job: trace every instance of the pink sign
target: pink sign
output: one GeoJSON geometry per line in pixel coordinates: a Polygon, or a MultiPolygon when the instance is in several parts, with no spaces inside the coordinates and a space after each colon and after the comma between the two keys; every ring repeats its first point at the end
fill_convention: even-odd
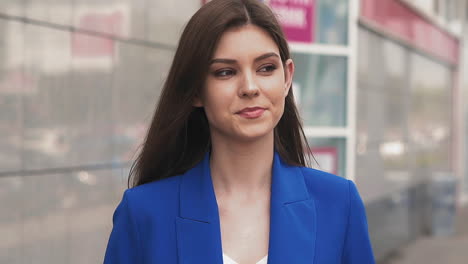
{"type": "MultiPolygon", "coordinates": [[[[303,42],[307,42],[309,43],[314,41],[314,32],[315,10],[315,6],[316,0],[264,0],[260,1],[268,4],[279,19],[286,36],[289,41],[303,42]]],[[[211,0],[202,0],[203,5],[211,0]]]]}
{"type": "Polygon", "coordinates": [[[313,147],[311,150],[319,166],[319,169],[333,174],[337,174],[338,172],[338,152],[336,148],[331,146],[329,147],[313,147]]]}
{"type": "Polygon", "coordinates": [[[371,25],[379,27],[392,34],[414,45],[419,49],[429,53],[451,64],[457,65],[459,56],[459,40],[447,32],[443,30],[426,19],[412,8],[400,1],[394,0],[361,0],[361,19],[371,25]]]}
{"type": "Polygon", "coordinates": [[[287,38],[289,41],[304,42],[310,43],[314,41],[315,1],[316,0],[269,0],[271,1],[266,1],[277,15],[278,19],[279,19],[287,38]]]}
{"type": "Polygon", "coordinates": [[[0,94],[12,95],[19,94],[33,94],[38,91],[37,84],[38,83],[37,78],[21,70],[15,70],[10,72],[7,72],[3,79],[0,79],[0,94]]]}
{"type": "MultiPolygon", "coordinates": [[[[76,57],[112,57],[114,54],[115,46],[114,40],[110,38],[99,37],[87,34],[75,32],[72,36],[72,54],[76,57]]],[[[93,31],[104,32],[110,34],[117,35],[117,36],[122,34],[123,20],[123,15],[117,11],[111,14],[91,13],[86,13],[79,17],[79,22],[78,27],[81,29],[88,29],[93,31]]]]}

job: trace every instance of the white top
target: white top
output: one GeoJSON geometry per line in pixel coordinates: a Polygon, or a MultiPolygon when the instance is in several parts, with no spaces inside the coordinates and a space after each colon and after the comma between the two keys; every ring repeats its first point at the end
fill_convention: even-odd
{"type": "MultiPolygon", "coordinates": [[[[226,264],[238,264],[237,262],[232,259],[228,256],[223,253],[223,263],[226,264]]],[[[268,256],[267,254],[265,257],[264,257],[255,264],[267,264],[268,256]]]]}

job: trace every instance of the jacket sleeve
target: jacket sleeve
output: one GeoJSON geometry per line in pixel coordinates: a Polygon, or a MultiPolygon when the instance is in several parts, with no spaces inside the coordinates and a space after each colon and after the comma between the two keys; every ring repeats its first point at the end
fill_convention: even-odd
{"type": "Polygon", "coordinates": [[[348,181],[349,195],[349,202],[348,219],[346,235],[343,251],[343,264],[374,264],[375,261],[369,236],[365,208],[362,200],[355,185],[352,181],[348,181]]]}
{"type": "Polygon", "coordinates": [[[108,243],[103,264],[120,264],[141,263],[140,254],[140,235],[134,220],[135,216],[132,212],[129,202],[129,196],[130,190],[126,190],[120,203],[113,214],[113,228],[108,243]]]}

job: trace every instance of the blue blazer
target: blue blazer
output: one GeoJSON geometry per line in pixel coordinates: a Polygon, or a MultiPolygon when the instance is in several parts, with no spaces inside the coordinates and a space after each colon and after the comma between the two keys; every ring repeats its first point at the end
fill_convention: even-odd
{"type": "MultiPolygon", "coordinates": [[[[128,264],[132,263],[157,264],[222,264],[222,249],[218,208],[210,174],[209,152],[202,161],[184,174],[149,183],[126,190],[113,216],[113,229],[110,236],[104,260],[104,264],[128,264]]],[[[268,264],[366,264],[375,263],[369,237],[364,205],[353,182],[337,176],[313,169],[286,165],[275,152],[272,175],[268,264]]]]}

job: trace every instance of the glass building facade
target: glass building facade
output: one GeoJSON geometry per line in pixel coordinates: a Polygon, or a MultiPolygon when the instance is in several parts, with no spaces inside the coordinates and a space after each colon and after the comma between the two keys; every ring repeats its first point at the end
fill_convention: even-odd
{"type": "Polygon", "coordinates": [[[1,0],[0,6],[0,132],[0,206],[3,210],[0,214],[0,263],[102,263],[105,248],[112,225],[112,214],[126,187],[129,167],[142,140],[156,104],[162,83],[168,70],[182,26],[200,6],[200,1],[69,0],[22,1],[12,0],[1,0]]]}
{"type": "Polygon", "coordinates": [[[375,228],[373,234],[376,255],[384,255],[390,247],[396,247],[423,232],[425,227],[420,222],[412,223],[412,217],[423,217],[424,197],[427,185],[435,173],[445,172],[452,173],[451,157],[452,149],[452,98],[453,76],[451,67],[378,35],[362,27],[359,32],[359,66],[357,102],[356,180],[360,188],[361,195],[368,205],[368,212],[371,226],[375,228]],[[389,243],[388,237],[394,237],[395,243],[391,245],[382,244],[381,240],[389,243]],[[385,211],[380,210],[387,207],[385,211]]]}
{"type": "MultiPolygon", "coordinates": [[[[198,0],[1,0],[0,5],[0,96],[0,207],[0,263],[101,263],[112,224],[112,215],[126,188],[128,172],[147,130],[183,26],[204,1],[198,0]]],[[[296,67],[293,89],[303,119],[305,132],[318,163],[315,167],[355,180],[366,205],[371,236],[376,255],[379,259],[427,230],[424,205],[427,201],[427,186],[433,172],[457,173],[455,161],[462,163],[467,161],[468,144],[458,127],[468,134],[468,108],[463,108],[464,126],[456,117],[454,106],[458,92],[457,87],[462,69],[458,64],[440,58],[362,19],[362,8],[376,0],[328,0],[288,1],[264,1],[281,14],[296,67]],[[309,20],[304,22],[306,39],[294,34],[294,25],[282,11],[289,2],[303,3],[294,7],[309,20]],[[466,151],[458,151],[461,143],[466,151]]],[[[416,1],[403,7],[425,17],[434,14],[448,23],[431,23],[436,27],[458,28],[451,12],[457,11],[443,1],[416,1]]],[[[461,183],[468,198],[468,170],[461,169],[461,183]]],[[[449,33],[457,42],[463,36],[449,33]]],[[[400,3],[409,1],[379,0],[400,3]]]]}

